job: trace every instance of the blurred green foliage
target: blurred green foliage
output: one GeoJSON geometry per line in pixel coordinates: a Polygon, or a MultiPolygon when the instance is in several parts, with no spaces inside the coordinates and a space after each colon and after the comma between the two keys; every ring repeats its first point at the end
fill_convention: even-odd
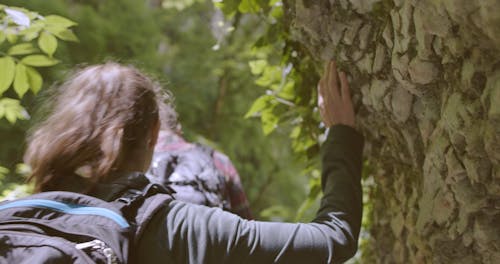
{"type": "MultiPolygon", "coordinates": [[[[128,0],[112,1],[90,0],[48,0],[42,1],[4,0],[0,8],[0,77],[0,197],[19,196],[30,192],[32,187],[22,184],[28,169],[21,164],[26,134],[30,126],[43,117],[45,108],[50,101],[51,87],[61,81],[69,70],[80,65],[99,63],[109,60],[133,64],[154,76],[175,95],[175,102],[186,137],[190,140],[205,143],[227,154],[238,169],[255,215],[263,220],[309,221],[315,213],[320,195],[319,146],[324,137],[324,128],[320,126],[316,102],[317,65],[302,47],[290,39],[283,16],[283,2],[278,0],[128,0]],[[22,28],[26,19],[15,12],[4,12],[7,6],[12,10],[24,13],[32,22],[29,27],[22,28]]],[[[373,190],[370,167],[367,163],[363,174],[365,206],[363,225],[365,230],[370,226],[371,216],[370,198],[373,190]]],[[[363,230],[361,246],[368,252],[368,234],[363,230]]]]}
{"type": "MultiPolygon", "coordinates": [[[[50,0],[38,1],[6,0],[5,5],[26,8],[43,16],[54,15],[67,18],[78,25],[72,29],[79,42],[58,42],[55,51],[48,43],[42,50],[34,39],[33,46],[38,48],[49,58],[56,58],[60,61],[57,65],[40,69],[40,74],[43,78],[41,93],[26,94],[20,103],[32,117],[28,120],[20,120],[13,125],[0,120],[0,163],[11,172],[4,171],[5,177],[1,183],[19,183],[24,179],[14,174],[16,164],[21,162],[26,132],[32,123],[43,117],[43,109],[50,95],[51,85],[61,81],[67,72],[76,66],[112,60],[135,65],[156,77],[175,95],[177,108],[186,137],[190,140],[207,143],[227,154],[233,161],[240,174],[254,213],[259,219],[294,220],[297,216],[297,210],[307,197],[309,184],[317,181],[312,170],[302,170],[310,160],[292,154],[292,149],[309,149],[315,143],[299,140],[311,129],[301,125],[303,121],[295,120],[295,112],[290,114],[288,125],[281,118],[277,124],[272,119],[289,111],[286,104],[277,104],[267,117],[261,118],[273,125],[263,129],[258,119],[244,118],[253,103],[267,89],[273,90],[271,103],[282,99],[297,105],[293,111],[313,112],[303,108],[311,96],[297,100],[294,88],[300,81],[288,78],[284,84],[280,84],[284,66],[274,44],[255,48],[255,43],[263,43],[262,36],[268,34],[268,22],[254,12],[244,13],[236,12],[226,17],[211,1],[195,0],[173,1],[140,1],[136,0],[104,1],[93,0],[83,1],[50,0]],[[300,127],[292,132],[297,142],[290,145],[290,136],[294,127],[300,127]]],[[[311,199],[300,211],[299,219],[309,220],[312,215],[311,199]]],[[[247,116],[261,115],[261,108],[247,116]]],[[[270,14],[280,15],[278,9],[270,10],[270,14]]],[[[9,98],[16,98],[14,92],[9,94],[9,98]]],[[[242,6],[243,10],[250,10],[248,6],[242,6]]]]}
{"type": "Polygon", "coordinates": [[[221,9],[227,17],[236,17],[246,14],[253,14],[261,20],[261,34],[252,47],[253,59],[248,62],[252,73],[256,77],[255,84],[261,88],[261,96],[253,102],[245,117],[256,117],[260,118],[264,134],[268,135],[274,132],[287,134],[296,157],[302,160],[305,165],[302,174],[308,177],[308,194],[295,216],[296,221],[301,219],[305,212],[316,205],[321,193],[319,166],[319,145],[325,137],[324,130],[320,125],[320,119],[316,104],[316,85],[319,78],[316,67],[309,54],[290,38],[284,20],[283,2],[275,0],[215,0],[214,4],[221,9]]]}
{"type": "MultiPolygon", "coordinates": [[[[19,142],[8,140],[10,130],[16,131],[20,128],[15,127],[16,121],[29,119],[29,115],[21,102],[22,98],[31,97],[26,93],[31,90],[33,96],[39,92],[43,83],[42,77],[38,70],[39,67],[50,67],[60,62],[53,55],[57,49],[59,41],[78,41],[71,28],[77,24],[66,18],[55,15],[43,16],[35,12],[19,7],[0,5],[0,110],[0,126],[3,142],[1,160],[12,166],[15,162],[21,162],[17,159],[19,152],[8,160],[4,158],[19,150],[19,142]],[[6,138],[2,135],[7,132],[6,138]]],[[[17,184],[28,171],[26,164],[17,163],[15,171],[0,165],[0,196],[7,196],[12,193],[18,196],[29,191],[31,187],[17,184]]],[[[26,127],[21,125],[21,130],[26,127]]],[[[17,140],[23,139],[16,136],[17,140]]]]}

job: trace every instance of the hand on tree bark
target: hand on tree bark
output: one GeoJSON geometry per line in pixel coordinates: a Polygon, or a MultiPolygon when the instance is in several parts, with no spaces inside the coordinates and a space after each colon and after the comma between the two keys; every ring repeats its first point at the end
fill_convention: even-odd
{"type": "Polygon", "coordinates": [[[343,72],[338,73],[336,65],[334,61],[330,61],[325,68],[325,72],[320,80],[318,87],[318,105],[322,119],[322,120],[327,127],[330,127],[335,124],[341,124],[353,127],[355,126],[355,116],[347,79],[346,74],[343,72]]]}

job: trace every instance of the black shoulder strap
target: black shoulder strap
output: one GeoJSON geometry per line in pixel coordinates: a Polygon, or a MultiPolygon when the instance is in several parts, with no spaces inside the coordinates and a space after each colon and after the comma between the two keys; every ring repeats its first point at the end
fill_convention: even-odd
{"type": "Polygon", "coordinates": [[[120,210],[123,214],[132,224],[137,225],[135,221],[138,209],[142,206],[144,202],[147,198],[157,194],[165,194],[171,197],[174,192],[170,187],[154,183],[150,183],[140,190],[136,189],[128,189],[117,199],[111,202],[115,204],[120,210]]]}

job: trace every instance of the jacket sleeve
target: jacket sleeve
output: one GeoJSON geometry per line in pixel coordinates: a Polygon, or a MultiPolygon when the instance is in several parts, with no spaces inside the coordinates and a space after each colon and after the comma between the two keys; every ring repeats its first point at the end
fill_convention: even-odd
{"type": "Polygon", "coordinates": [[[219,209],[173,201],[167,208],[158,212],[149,224],[139,246],[141,259],[146,262],[162,259],[169,259],[176,263],[339,263],[353,256],[356,252],[362,212],[362,200],[360,179],[363,142],[362,136],[352,128],[341,125],[331,127],[326,141],[322,147],[322,186],[324,195],[321,201],[321,205],[316,217],[311,223],[284,223],[249,221],[219,209]]]}

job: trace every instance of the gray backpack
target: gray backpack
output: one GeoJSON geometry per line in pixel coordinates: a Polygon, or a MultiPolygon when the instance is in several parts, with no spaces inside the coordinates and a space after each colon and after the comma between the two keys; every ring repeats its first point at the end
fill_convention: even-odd
{"type": "Polygon", "coordinates": [[[149,184],[142,189],[128,189],[115,200],[108,202],[94,197],[72,192],[46,192],[33,195],[20,199],[0,203],[0,263],[108,263],[132,263],[134,259],[134,254],[131,250],[140,238],[145,226],[158,209],[167,205],[172,200],[171,191],[157,184],[149,184]]]}
{"type": "Polygon", "coordinates": [[[194,144],[194,147],[186,149],[158,152],[154,154],[150,169],[147,174],[148,178],[152,181],[172,188],[175,192],[174,196],[177,200],[214,207],[218,207],[224,209],[229,209],[230,204],[226,189],[226,180],[224,176],[216,167],[214,163],[213,156],[214,151],[210,148],[199,144],[194,144]]]}

